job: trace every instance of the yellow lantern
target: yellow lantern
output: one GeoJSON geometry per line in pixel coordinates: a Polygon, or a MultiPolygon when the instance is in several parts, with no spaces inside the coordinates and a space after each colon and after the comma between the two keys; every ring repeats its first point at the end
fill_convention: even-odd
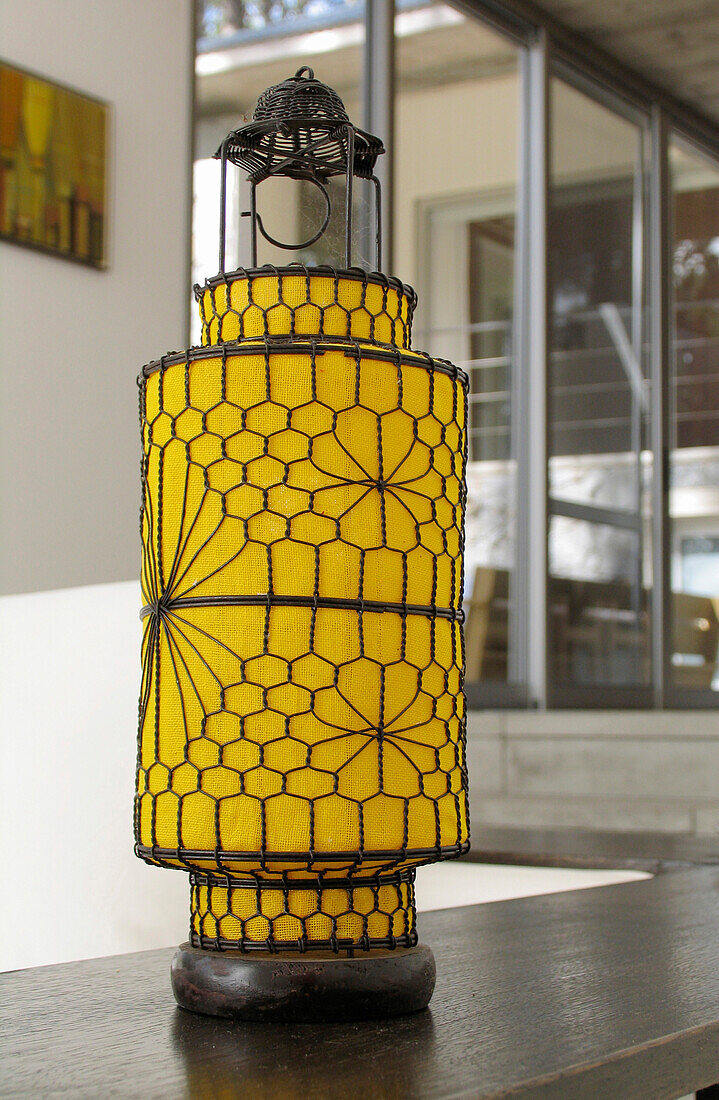
{"type": "MultiPolygon", "coordinates": [[[[141,524],[144,636],[135,824],[138,855],[151,863],[188,870],[191,883],[191,940],[178,951],[173,968],[174,994],[183,1006],[228,1016],[308,1018],[389,1014],[426,1007],[435,981],[430,948],[418,944],[414,904],[415,866],[461,854],[468,846],[461,607],[467,378],[459,368],[410,350],[414,292],[392,277],[351,267],[351,226],[345,269],[292,265],[225,272],[222,241],[219,275],[196,289],[202,321],[202,345],[147,365],[140,377],[144,505],[141,524]]],[[[253,123],[230,135],[220,148],[224,181],[227,159],[247,169],[252,187],[253,261],[258,230],[267,236],[254,203],[254,186],[274,173],[312,180],[329,200],[325,180],[344,171],[350,198],[352,176],[371,180],[381,142],[351,127],[337,94],[304,71],[261,96],[253,123]]]]}

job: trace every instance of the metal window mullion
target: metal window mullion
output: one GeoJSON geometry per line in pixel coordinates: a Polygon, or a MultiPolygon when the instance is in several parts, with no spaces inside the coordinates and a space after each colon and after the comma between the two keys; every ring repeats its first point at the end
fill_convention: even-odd
{"type": "Polygon", "coordinates": [[[522,104],[520,194],[517,206],[519,255],[516,302],[515,399],[513,418],[518,469],[517,504],[517,550],[512,611],[518,678],[527,682],[530,700],[540,706],[547,705],[547,510],[548,488],[547,461],[547,365],[548,301],[547,210],[549,165],[548,39],[541,31],[522,55],[522,104]]]}
{"type": "Polygon", "coordinates": [[[197,0],[192,0],[188,14],[188,44],[190,75],[186,105],[188,130],[186,170],[187,174],[186,181],[187,191],[185,201],[185,222],[183,227],[185,236],[185,252],[184,275],[182,286],[182,316],[184,316],[185,346],[189,347],[192,342],[192,330],[196,307],[193,299],[191,308],[187,309],[187,288],[193,285],[194,172],[198,125],[198,106],[196,66],[196,29],[197,25],[196,10],[197,0]]]}
{"type": "Polygon", "coordinates": [[[645,419],[647,410],[646,369],[643,353],[646,310],[645,267],[646,241],[647,190],[646,181],[647,121],[645,116],[638,128],[638,147],[636,156],[632,210],[632,287],[631,348],[642,380],[637,379],[639,389],[630,385],[631,405],[631,443],[635,461],[637,530],[638,537],[636,566],[634,572],[632,591],[633,609],[639,618],[645,605],[645,543],[643,495],[643,467],[642,456],[645,433],[645,419]]]}
{"type": "Polygon", "coordinates": [[[671,591],[671,537],[669,521],[669,455],[671,403],[670,398],[671,364],[671,315],[670,186],[668,152],[668,124],[665,111],[656,105],[652,113],[652,159],[650,183],[650,343],[653,474],[652,482],[653,570],[651,632],[654,705],[658,708],[664,707],[670,686],[673,625],[671,591]]]}
{"type": "MultiPolygon", "coordinates": [[[[382,253],[384,269],[391,272],[393,264],[394,149],[395,45],[394,31],[395,0],[366,0],[363,104],[364,127],[371,133],[381,135],[386,151],[378,160],[375,173],[381,184],[381,208],[379,214],[382,227],[382,253]]],[[[373,204],[367,203],[371,212],[365,238],[362,242],[362,250],[369,266],[372,267],[377,233],[377,223],[373,204]]]]}

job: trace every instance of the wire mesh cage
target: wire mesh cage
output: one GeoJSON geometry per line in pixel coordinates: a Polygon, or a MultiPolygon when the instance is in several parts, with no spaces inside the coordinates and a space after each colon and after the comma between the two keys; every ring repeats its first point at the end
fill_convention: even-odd
{"type": "Polygon", "coordinates": [[[413,890],[409,867],[462,852],[468,836],[464,734],[462,596],[466,375],[450,364],[407,349],[414,293],[399,284],[354,273],[292,268],[239,273],[196,290],[202,308],[205,345],[149,364],[140,376],[144,504],[142,519],[144,631],[136,826],[137,850],[145,859],[202,873],[193,886],[193,942],[245,948],[319,943],[337,950],[414,942],[413,890]]]}
{"type": "Polygon", "coordinates": [[[417,943],[414,895],[414,869],[359,879],[335,879],[319,876],[313,879],[258,883],[229,876],[224,880],[212,875],[191,874],[191,941],[194,946],[216,950],[228,949],[282,951],[330,950],[334,952],[411,947],[417,943]]]}
{"type": "Polygon", "coordinates": [[[303,336],[352,339],[409,350],[416,296],[412,288],[389,276],[352,269],[339,272],[329,267],[306,267],[294,264],[283,268],[272,267],[217,275],[194,289],[201,317],[203,344],[223,343],[260,337],[294,338],[303,336]]]}
{"type": "MultiPolygon", "coordinates": [[[[346,172],[346,268],[291,266],[224,270],[224,221],[221,217],[220,273],[195,290],[202,323],[202,345],[152,362],[141,371],[143,640],[135,824],[136,852],[146,861],[191,872],[190,951],[303,954],[360,955],[410,949],[399,1004],[423,1008],[435,983],[432,953],[417,942],[414,883],[417,865],[459,855],[468,847],[462,591],[468,379],[463,370],[410,348],[415,292],[391,276],[350,266],[352,175],[371,177],[382,143],[352,126],[336,93],[304,71],[261,96],[253,123],[231,133],[222,145],[222,216],[228,159],[250,171],[253,237],[264,230],[253,199],[256,183],[275,173],[324,186],[330,176],[346,172]]],[[[185,954],[178,965],[184,984],[179,1003],[195,1005],[196,963],[185,954]]],[[[364,974],[359,974],[358,1001],[370,1005],[364,974]]],[[[381,228],[377,221],[377,258],[381,257],[381,228]]]]}
{"type": "Polygon", "coordinates": [[[219,272],[225,273],[225,239],[228,162],[245,170],[250,186],[250,209],[244,213],[250,220],[252,266],[257,264],[258,232],[275,247],[292,251],[309,247],[322,237],[330,224],[332,201],[328,184],[333,177],[344,175],[345,268],[352,266],[353,180],[357,178],[372,182],[374,197],[376,268],[382,267],[381,184],[374,171],[377,160],[385,151],[380,139],[354,126],[350,121],[341,99],[331,87],[315,79],[313,70],[305,65],[292,77],[266,90],[259,98],[252,121],[229,133],[214,155],[221,161],[219,272]],[[304,241],[293,243],[280,241],[267,232],[257,206],[257,186],[272,176],[283,176],[312,185],[322,198],[325,209],[320,227],[304,241]]]}

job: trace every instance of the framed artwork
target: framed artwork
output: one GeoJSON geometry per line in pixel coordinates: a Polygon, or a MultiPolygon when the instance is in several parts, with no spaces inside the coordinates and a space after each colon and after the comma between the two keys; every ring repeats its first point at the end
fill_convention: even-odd
{"type": "Polygon", "coordinates": [[[48,252],[54,255],[99,268],[106,267],[108,104],[23,70],[0,60],[0,239],[48,252]]]}

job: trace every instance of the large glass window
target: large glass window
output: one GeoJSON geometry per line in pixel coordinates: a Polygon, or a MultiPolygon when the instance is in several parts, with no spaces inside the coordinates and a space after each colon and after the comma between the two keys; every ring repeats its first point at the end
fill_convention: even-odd
{"type": "MultiPolygon", "coordinates": [[[[217,274],[220,182],[219,162],[211,158],[227,132],[251,118],[259,93],[285,79],[302,66],[310,66],[318,78],[338,91],[352,120],[362,124],[361,80],[365,34],[365,0],[316,0],[266,4],[202,0],[199,13],[196,96],[196,144],[194,182],[193,283],[217,274]]],[[[285,243],[299,243],[312,237],[322,223],[324,204],[319,191],[309,183],[275,177],[257,188],[257,208],[269,235],[285,243]]],[[[259,235],[257,263],[284,265],[295,261],[315,265],[344,256],[344,188],[342,179],[330,181],[332,216],[326,235],[308,247],[286,250],[275,247],[259,235]]],[[[249,219],[240,216],[249,206],[249,186],[243,175],[230,165],[228,174],[226,271],[250,264],[249,219]]],[[[367,236],[359,217],[354,224],[355,262],[362,262],[361,248],[367,236]]],[[[193,305],[192,320],[194,342],[199,339],[199,318],[193,305]]],[[[363,185],[356,187],[357,209],[363,209],[363,185]]]]}
{"type": "MultiPolygon", "coordinates": [[[[416,287],[420,298],[413,333],[414,347],[459,363],[470,375],[465,591],[467,684],[470,706],[524,705],[528,700],[551,706],[712,705],[719,687],[719,163],[677,134],[669,140],[672,233],[669,271],[648,270],[647,258],[660,248],[660,144],[677,121],[659,106],[658,144],[650,141],[651,96],[600,88],[580,58],[560,57],[560,48],[536,41],[518,17],[506,18],[507,37],[496,29],[502,14],[494,4],[491,26],[450,0],[395,0],[393,74],[377,71],[389,47],[382,7],[368,32],[366,0],[289,0],[266,5],[240,0],[198,0],[196,151],[194,178],[193,276],[200,283],[218,268],[219,165],[211,156],[228,131],[250,117],[259,92],[306,66],[338,91],[357,126],[395,106],[394,136],[385,126],[393,189],[393,274],[416,287]],[[547,217],[544,225],[544,156],[548,167],[547,217]],[[550,71],[548,113],[544,114],[544,73],[550,71]],[[668,279],[672,280],[670,317],[663,312],[668,279]],[[670,362],[661,363],[667,320],[670,362]],[[546,420],[544,411],[545,291],[546,295],[546,420]],[[668,531],[665,527],[665,473],[668,477],[668,531]],[[669,464],[655,462],[664,441],[669,464]],[[669,667],[657,658],[669,645],[669,667]],[[540,243],[546,239],[547,281],[540,243]]],[[[309,239],[322,222],[323,204],[309,181],[270,180],[258,189],[258,208],[269,233],[290,243],[309,239]]],[[[320,241],[283,252],[260,238],[258,263],[343,263],[344,183],[335,180],[332,223],[320,241]]],[[[226,269],[250,263],[248,185],[232,167],[229,174],[226,269]]],[[[372,267],[368,185],[355,187],[353,263],[372,267]]],[[[199,319],[192,303],[193,340],[199,340],[199,319]]]]}
{"type": "Polygon", "coordinates": [[[548,619],[550,690],[561,698],[561,687],[609,688],[645,685],[650,681],[649,585],[650,529],[647,505],[651,467],[648,454],[650,406],[646,362],[643,243],[645,176],[644,128],[555,77],[551,83],[551,178],[548,219],[550,324],[548,373],[549,531],[548,619]]]}
{"type": "Polygon", "coordinates": [[[719,601],[719,167],[676,139],[671,144],[673,302],[670,395],[670,491],[669,496],[671,563],[672,681],[675,687],[718,691],[719,601]]]}
{"type": "Polygon", "coordinates": [[[441,2],[398,11],[395,25],[397,61],[395,189],[395,272],[418,289],[419,299],[413,346],[461,364],[471,375],[465,589],[467,680],[487,685],[518,681],[515,586],[517,487],[513,389],[517,383],[513,354],[513,326],[515,290],[515,225],[519,156],[520,96],[519,49],[492,30],[441,2]]]}

